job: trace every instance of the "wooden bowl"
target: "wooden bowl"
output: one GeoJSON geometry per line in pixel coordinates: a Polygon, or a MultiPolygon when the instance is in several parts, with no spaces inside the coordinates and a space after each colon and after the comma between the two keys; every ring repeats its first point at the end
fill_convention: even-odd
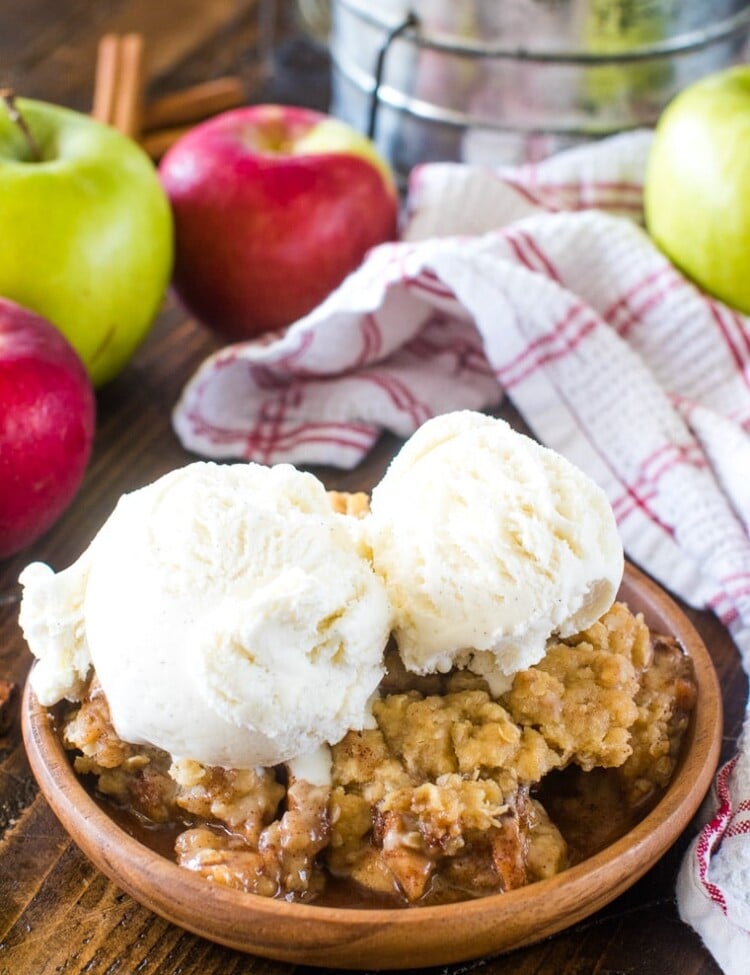
{"type": "Polygon", "coordinates": [[[267,899],[214,885],[146,848],[116,825],[93,800],[76,777],[54,729],[49,713],[39,705],[27,684],[23,709],[23,734],[31,764],[45,798],[80,849],[121,888],[159,915],[193,932],[230,947],[269,958],[301,964],[362,969],[391,969],[409,966],[447,964],[509,950],[541,940],[597,911],[637,881],[677,839],[696,811],[709,786],[718,758],[721,735],[721,700],[717,678],[705,646],[685,615],[661,589],[628,565],[620,595],[635,611],[641,610],[652,628],[676,636],[693,659],[698,688],[697,702],[684,743],[682,759],[668,789],[654,810],[626,835],[596,855],[554,877],[506,893],[452,905],[406,909],[355,909],[320,907],[267,899]]]}

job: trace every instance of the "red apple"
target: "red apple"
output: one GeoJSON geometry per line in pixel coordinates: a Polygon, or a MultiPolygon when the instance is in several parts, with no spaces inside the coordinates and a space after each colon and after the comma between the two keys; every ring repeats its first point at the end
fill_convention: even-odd
{"type": "Polygon", "coordinates": [[[231,110],[196,127],[171,148],[160,164],[161,179],[172,204],[175,221],[176,255],[173,285],[188,312],[232,341],[286,326],[314,308],[360,263],[368,248],[395,237],[398,202],[392,173],[368,139],[340,121],[307,109],[264,105],[231,110]]]}
{"type": "Polygon", "coordinates": [[[81,482],[91,451],[95,422],[95,400],[92,386],[81,360],[63,335],[44,318],[8,300],[0,298],[0,558],[12,555],[36,539],[55,521],[71,501],[81,482]]]}

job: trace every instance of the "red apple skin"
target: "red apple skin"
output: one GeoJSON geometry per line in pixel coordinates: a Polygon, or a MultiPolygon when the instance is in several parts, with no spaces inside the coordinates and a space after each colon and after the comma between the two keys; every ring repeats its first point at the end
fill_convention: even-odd
{"type": "Polygon", "coordinates": [[[311,110],[277,106],[253,106],[227,112],[193,129],[165,155],[160,166],[161,179],[173,206],[176,254],[173,284],[177,295],[190,313],[231,342],[287,326],[319,304],[361,261],[369,248],[396,237],[398,203],[395,188],[381,168],[355,152],[337,151],[293,154],[284,151],[284,142],[290,143],[327,117],[311,110]],[[264,140],[278,143],[281,148],[266,151],[257,144],[264,140]]]}
{"type": "Polygon", "coordinates": [[[62,334],[44,318],[8,300],[0,298],[0,558],[6,558],[26,547],[50,527],[72,500],[80,484],[91,453],[95,424],[95,399],[92,386],[82,362],[62,334]]]}

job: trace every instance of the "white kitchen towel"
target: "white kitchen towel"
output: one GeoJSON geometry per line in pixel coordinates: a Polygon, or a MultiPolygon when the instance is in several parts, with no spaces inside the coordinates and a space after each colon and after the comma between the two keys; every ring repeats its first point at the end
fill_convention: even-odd
{"type": "MultiPolygon", "coordinates": [[[[374,249],[360,267],[324,303],[281,336],[230,346],[209,357],[186,387],[174,413],[174,427],[186,448],[208,457],[355,466],[385,428],[405,437],[430,416],[460,408],[487,409],[508,394],[540,441],[568,456],[603,486],[611,500],[628,556],[691,604],[712,608],[734,636],[746,669],[750,671],[750,320],[697,290],[658,252],[642,228],[642,186],[651,133],[642,130],[569,151],[537,165],[496,171],[455,164],[426,164],[412,173],[402,240],[374,249]]],[[[728,975],[743,972],[750,953],[750,759],[745,748],[717,779],[719,810],[692,846],[677,883],[680,912],[700,933],[728,975]]]]}

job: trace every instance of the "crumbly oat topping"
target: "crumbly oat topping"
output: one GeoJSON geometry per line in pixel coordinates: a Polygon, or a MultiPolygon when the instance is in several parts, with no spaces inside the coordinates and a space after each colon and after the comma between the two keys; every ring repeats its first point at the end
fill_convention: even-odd
{"type": "MultiPolygon", "coordinates": [[[[669,783],[696,696],[690,661],[672,638],[652,637],[642,618],[618,602],[597,623],[573,638],[552,643],[541,663],[516,675],[510,691],[495,699],[483,679],[465,670],[422,677],[406,672],[394,650],[387,655],[388,670],[373,708],[376,727],[348,734],[334,746],[331,789],[296,779],[289,769],[220,769],[188,761],[172,762],[164,751],[122,743],[112,726],[106,700],[94,677],[80,706],[64,719],[65,746],[76,751],[76,771],[96,776],[98,790],[149,822],[180,824],[175,853],[177,862],[215,882],[258,894],[308,900],[320,896],[327,886],[345,883],[381,901],[404,904],[442,903],[507,890],[557,873],[570,863],[569,845],[534,793],[550,771],[579,766],[583,771],[609,769],[607,783],[627,810],[642,809],[669,783]]],[[[346,514],[358,513],[348,499],[346,514]]],[[[588,797],[596,795],[595,776],[588,797]]]]}
{"type": "Polygon", "coordinates": [[[630,729],[638,715],[636,698],[642,675],[651,660],[650,635],[642,616],[633,615],[622,603],[616,603],[600,620],[587,630],[567,641],[552,644],[540,664],[516,675],[512,688],[504,699],[514,720],[524,727],[536,728],[546,742],[560,757],[562,766],[574,762],[587,770],[597,767],[618,767],[631,755],[630,729]]]}

